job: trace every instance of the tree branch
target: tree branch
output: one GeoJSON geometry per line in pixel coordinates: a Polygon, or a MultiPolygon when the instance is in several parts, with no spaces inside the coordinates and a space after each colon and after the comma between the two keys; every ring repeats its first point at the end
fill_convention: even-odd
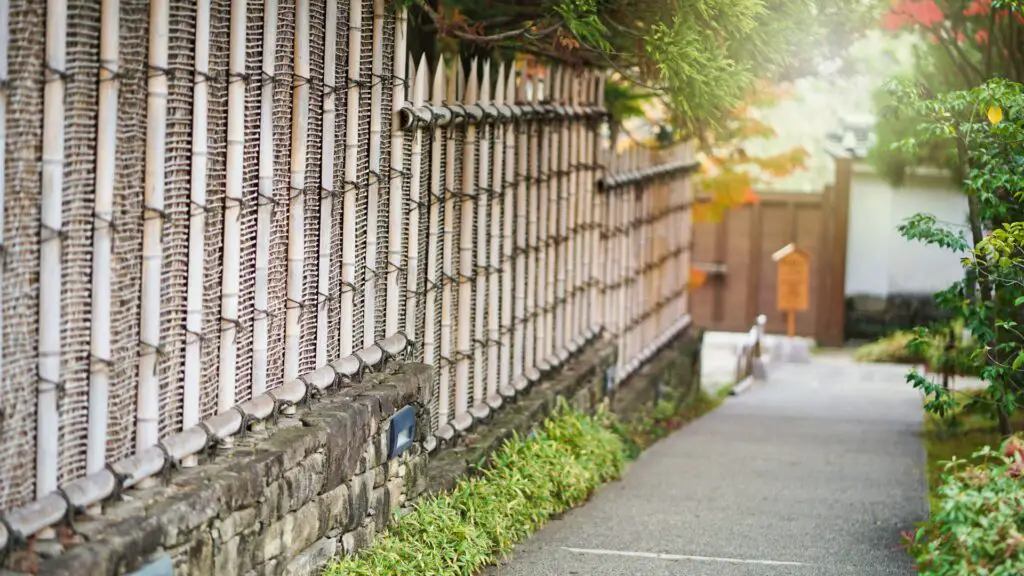
{"type": "Polygon", "coordinates": [[[525,27],[489,35],[482,35],[462,30],[450,25],[446,25],[442,16],[424,0],[415,0],[417,5],[429,16],[440,34],[449,34],[463,41],[480,44],[497,44],[523,37],[534,39],[545,37],[557,31],[564,25],[564,21],[560,19],[548,27],[534,31],[534,26],[525,27]]]}

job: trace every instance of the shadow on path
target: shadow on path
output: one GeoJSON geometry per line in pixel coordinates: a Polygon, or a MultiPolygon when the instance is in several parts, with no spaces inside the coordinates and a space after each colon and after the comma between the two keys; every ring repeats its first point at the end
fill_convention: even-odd
{"type": "Polygon", "coordinates": [[[769,380],[652,447],[630,466],[623,480],[599,491],[590,503],[555,521],[519,547],[511,559],[486,573],[494,576],[589,575],[758,576],[867,576],[914,573],[910,562],[900,545],[900,531],[910,529],[927,515],[923,449],[919,433],[923,417],[920,396],[904,382],[905,366],[855,364],[844,357],[825,357],[809,365],[774,365],[769,380]]]}

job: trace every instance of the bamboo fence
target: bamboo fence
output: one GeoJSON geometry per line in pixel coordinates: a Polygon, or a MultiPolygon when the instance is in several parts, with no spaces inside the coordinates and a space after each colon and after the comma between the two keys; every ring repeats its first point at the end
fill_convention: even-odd
{"type": "Polygon", "coordinates": [[[65,518],[68,510],[95,507],[114,492],[146,482],[170,464],[197,465],[203,449],[329,388],[357,379],[363,371],[396,356],[435,365],[428,448],[456,437],[596,340],[615,343],[619,357],[612,383],[623,380],[688,324],[692,149],[611,151],[603,99],[604,74],[595,70],[479,60],[429,62],[406,53],[406,15],[383,0],[48,0],[45,14],[29,0],[11,0],[0,4],[0,236],[4,256],[0,270],[0,512],[0,548],[8,541],[8,529],[27,537],[65,518]]]}

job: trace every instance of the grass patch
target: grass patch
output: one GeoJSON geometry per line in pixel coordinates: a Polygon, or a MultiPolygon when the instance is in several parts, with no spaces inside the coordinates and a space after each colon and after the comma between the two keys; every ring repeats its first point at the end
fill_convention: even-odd
{"type": "Polygon", "coordinates": [[[944,328],[921,333],[920,338],[914,331],[900,330],[859,347],[854,352],[854,359],[859,362],[899,363],[926,365],[929,371],[938,372],[945,370],[955,375],[976,376],[978,371],[974,356],[978,346],[972,341],[963,342],[955,335],[953,345],[949,343],[950,333],[957,335],[963,332],[963,321],[955,321],[944,328]]]}
{"type": "Polygon", "coordinates": [[[543,526],[550,518],[584,502],[599,485],[619,477],[626,462],[622,439],[609,429],[610,416],[602,411],[592,417],[572,410],[563,400],[553,416],[541,424],[532,438],[516,436],[496,451],[489,466],[477,476],[463,479],[451,493],[421,500],[410,513],[402,517],[364,553],[334,562],[325,573],[330,576],[351,575],[470,575],[509,552],[514,544],[543,526]]]}
{"type": "Polygon", "coordinates": [[[422,499],[367,550],[355,556],[336,559],[325,571],[325,576],[419,575],[444,576],[469,576],[507,555],[516,543],[525,539],[554,517],[585,502],[600,485],[618,478],[625,468],[626,461],[657,440],[719,405],[721,400],[701,393],[693,402],[679,403],[667,400],[658,403],[651,415],[626,424],[600,408],[594,416],[580,413],[561,399],[554,414],[538,426],[532,437],[515,436],[494,453],[489,464],[478,475],[462,479],[451,493],[422,499]]]}

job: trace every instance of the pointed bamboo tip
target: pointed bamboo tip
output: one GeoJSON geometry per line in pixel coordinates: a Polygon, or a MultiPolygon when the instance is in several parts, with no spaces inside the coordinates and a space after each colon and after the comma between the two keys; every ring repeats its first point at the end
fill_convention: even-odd
{"type": "Polygon", "coordinates": [[[446,94],[445,71],[443,56],[439,60],[436,68],[434,72],[433,87],[433,96],[432,100],[433,104],[438,105],[442,104],[446,94]]]}
{"type": "Polygon", "coordinates": [[[479,97],[479,86],[477,64],[477,59],[474,57],[471,61],[471,65],[468,77],[466,81],[465,102],[468,104],[472,104],[476,103],[479,97]]]}
{"type": "Polygon", "coordinates": [[[482,65],[482,69],[481,92],[480,101],[485,102],[489,102],[491,99],[490,64],[489,59],[485,59],[482,65]]]}
{"type": "Polygon", "coordinates": [[[510,104],[514,103],[516,101],[517,93],[517,82],[516,68],[514,63],[510,63],[508,69],[508,74],[506,80],[506,102],[510,104]]]}
{"type": "Polygon", "coordinates": [[[423,105],[427,96],[427,75],[429,68],[427,64],[425,55],[421,60],[414,77],[413,96],[413,101],[414,105],[419,106],[423,105]]]}
{"type": "Polygon", "coordinates": [[[498,65],[495,87],[495,102],[499,104],[504,104],[506,100],[506,93],[505,66],[503,62],[498,65]]]}

